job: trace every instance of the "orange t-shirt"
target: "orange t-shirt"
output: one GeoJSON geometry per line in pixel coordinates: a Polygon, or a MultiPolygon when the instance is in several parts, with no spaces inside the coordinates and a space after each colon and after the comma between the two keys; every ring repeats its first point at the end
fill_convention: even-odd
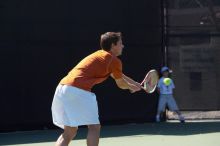
{"type": "Polygon", "coordinates": [[[60,84],[69,85],[79,88],[89,91],[91,91],[91,90],[93,86],[102,82],[107,79],[110,75],[112,73],[115,79],[121,78],[122,76],[122,65],[121,60],[114,55],[109,52],[103,50],[99,50],[86,57],[69,72],[68,75],[63,78],[60,82],[60,84]]]}

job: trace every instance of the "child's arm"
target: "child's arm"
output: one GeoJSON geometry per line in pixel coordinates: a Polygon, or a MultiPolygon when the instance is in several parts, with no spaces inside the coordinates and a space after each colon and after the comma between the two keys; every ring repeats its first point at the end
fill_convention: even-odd
{"type": "Polygon", "coordinates": [[[161,80],[161,78],[158,82],[157,87],[157,92],[160,94],[161,80]]]}
{"type": "Polygon", "coordinates": [[[161,88],[157,87],[157,91],[160,95],[160,89],[161,88]]]}

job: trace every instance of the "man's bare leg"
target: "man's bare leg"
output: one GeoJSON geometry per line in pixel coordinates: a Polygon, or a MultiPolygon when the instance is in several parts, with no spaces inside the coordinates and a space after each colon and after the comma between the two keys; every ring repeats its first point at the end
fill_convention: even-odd
{"type": "Polygon", "coordinates": [[[99,142],[99,140],[101,125],[100,124],[97,124],[93,125],[88,125],[88,129],[87,142],[87,146],[98,146],[99,142]]]}
{"type": "Polygon", "coordinates": [[[73,127],[65,126],[64,129],[64,131],[57,140],[57,141],[55,146],[68,146],[68,145],[72,139],[76,136],[78,128],[79,127],[73,127]]]}

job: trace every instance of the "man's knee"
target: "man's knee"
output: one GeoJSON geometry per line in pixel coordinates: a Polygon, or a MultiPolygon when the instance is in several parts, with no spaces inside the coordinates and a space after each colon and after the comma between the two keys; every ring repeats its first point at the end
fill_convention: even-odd
{"type": "Polygon", "coordinates": [[[88,129],[92,131],[100,131],[101,127],[101,125],[100,124],[97,124],[93,125],[88,125],[88,129]]]}
{"type": "Polygon", "coordinates": [[[65,126],[64,131],[64,133],[62,135],[64,139],[65,140],[70,141],[75,137],[77,133],[78,127],[71,127],[65,126]]]}

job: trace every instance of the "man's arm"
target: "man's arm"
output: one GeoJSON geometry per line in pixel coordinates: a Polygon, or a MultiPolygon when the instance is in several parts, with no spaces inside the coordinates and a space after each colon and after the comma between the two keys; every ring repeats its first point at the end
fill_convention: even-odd
{"type": "Polygon", "coordinates": [[[141,84],[135,81],[129,77],[123,74],[123,78],[128,82],[131,84],[133,84],[137,86],[142,87],[139,85],[141,84]]]}
{"type": "Polygon", "coordinates": [[[126,76],[123,74],[122,78],[116,79],[115,79],[113,75],[111,75],[115,80],[118,87],[122,89],[128,89],[132,92],[135,92],[141,90],[141,85],[130,78],[126,76]]]}

